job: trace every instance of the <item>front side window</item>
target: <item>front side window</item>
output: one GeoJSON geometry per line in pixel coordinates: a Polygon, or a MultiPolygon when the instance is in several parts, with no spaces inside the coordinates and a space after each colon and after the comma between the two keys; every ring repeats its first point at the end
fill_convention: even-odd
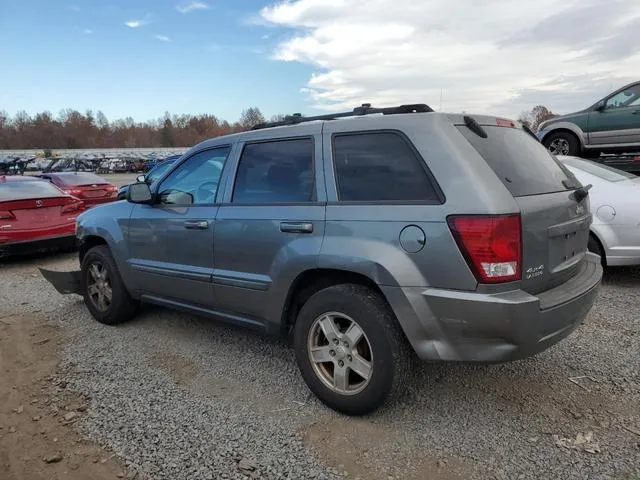
{"type": "Polygon", "coordinates": [[[640,105],[640,83],[627,89],[609,98],[606,102],[606,109],[610,109],[621,108],[640,105]]]}
{"type": "Polygon", "coordinates": [[[259,204],[274,203],[299,203],[310,202],[314,200],[313,152],[314,146],[312,138],[300,138],[247,144],[244,148],[239,162],[232,199],[232,203],[255,203],[259,204]]]}
{"type": "Polygon", "coordinates": [[[146,178],[146,182],[150,185],[160,178],[163,174],[164,175],[173,164],[173,161],[168,161],[161,164],[152,169],[148,174],[146,178]]]}
{"type": "Polygon", "coordinates": [[[158,191],[159,204],[185,205],[204,205],[214,203],[222,171],[230,151],[230,147],[221,147],[200,152],[189,158],[166,178],[162,183],[158,191]]]}
{"type": "Polygon", "coordinates": [[[441,197],[428,176],[423,163],[403,137],[396,132],[376,132],[338,135],[333,138],[333,154],[339,198],[342,201],[417,201],[437,204],[442,203],[441,197]]]}

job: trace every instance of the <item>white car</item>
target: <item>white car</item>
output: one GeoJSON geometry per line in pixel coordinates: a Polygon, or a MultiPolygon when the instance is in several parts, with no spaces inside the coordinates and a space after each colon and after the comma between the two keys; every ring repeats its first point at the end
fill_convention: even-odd
{"type": "Polygon", "coordinates": [[[634,265],[640,264],[640,177],[620,170],[591,161],[575,157],[558,155],[557,157],[577,178],[584,185],[593,184],[589,196],[593,219],[589,244],[589,250],[600,255],[604,264],[611,266],[634,265]]]}

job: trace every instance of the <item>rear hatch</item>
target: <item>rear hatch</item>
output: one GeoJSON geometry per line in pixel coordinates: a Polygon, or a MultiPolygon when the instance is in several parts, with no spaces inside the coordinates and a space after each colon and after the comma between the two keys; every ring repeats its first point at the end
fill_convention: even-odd
{"type": "Polygon", "coordinates": [[[522,289],[532,294],[550,289],[567,281],[575,275],[581,267],[586,254],[591,218],[588,196],[577,179],[530,134],[510,121],[488,117],[479,117],[475,120],[465,116],[466,122],[456,127],[485,160],[512,195],[520,208],[522,231],[522,289]]]}

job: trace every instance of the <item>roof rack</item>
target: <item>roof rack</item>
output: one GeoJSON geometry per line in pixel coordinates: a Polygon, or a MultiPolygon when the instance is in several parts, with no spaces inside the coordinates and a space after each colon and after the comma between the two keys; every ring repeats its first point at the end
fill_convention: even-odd
{"type": "Polygon", "coordinates": [[[354,108],[352,111],[322,115],[309,117],[305,117],[298,113],[286,116],[283,120],[274,122],[267,122],[255,125],[252,130],[288,125],[291,125],[319,120],[333,120],[339,118],[368,115],[373,114],[384,114],[382,115],[413,113],[425,113],[435,111],[426,104],[410,104],[393,107],[376,108],[372,107],[370,103],[365,103],[358,107],[354,108]]]}

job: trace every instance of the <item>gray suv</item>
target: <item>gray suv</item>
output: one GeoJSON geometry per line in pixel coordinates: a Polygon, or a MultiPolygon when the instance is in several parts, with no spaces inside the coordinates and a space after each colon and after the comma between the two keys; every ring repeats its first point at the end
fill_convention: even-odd
{"type": "Polygon", "coordinates": [[[78,272],[42,272],[61,293],[81,293],[90,312],[100,322],[111,325],[131,319],[142,301],[210,317],[271,335],[290,336],[300,371],[309,388],[329,407],[351,415],[369,413],[403,389],[414,358],[432,361],[503,362],[530,356],[560,341],[579,325],[595,301],[602,274],[599,257],[587,252],[591,216],[587,189],[528,132],[509,120],[494,117],[443,114],[421,104],[386,108],[359,107],[350,112],[308,118],[294,116],[241,133],[215,138],[196,145],[151,185],[141,182],[130,186],[126,200],[93,209],[79,216],[77,230],[81,268],[78,272]]]}

